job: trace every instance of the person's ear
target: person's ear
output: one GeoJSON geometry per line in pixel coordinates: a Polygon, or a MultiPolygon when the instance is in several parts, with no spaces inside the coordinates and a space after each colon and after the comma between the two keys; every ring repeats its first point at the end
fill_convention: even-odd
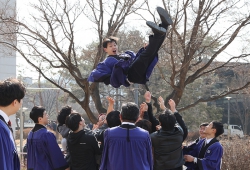
{"type": "Polygon", "coordinates": [[[16,104],[16,100],[15,100],[10,104],[13,106],[17,105],[16,104]]]}
{"type": "Polygon", "coordinates": [[[80,120],[79,125],[82,125],[83,123],[83,121],[81,121],[80,120]]]}
{"type": "Polygon", "coordinates": [[[12,103],[12,104],[14,107],[17,103],[18,105],[18,102],[16,98],[12,103]]]}
{"type": "Polygon", "coordinates": [[[103,48],[104,52],[107,52],[107,48],[103,48]]]}

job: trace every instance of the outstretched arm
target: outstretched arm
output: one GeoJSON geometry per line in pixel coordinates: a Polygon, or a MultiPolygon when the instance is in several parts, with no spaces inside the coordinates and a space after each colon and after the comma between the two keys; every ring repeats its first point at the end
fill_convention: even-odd
{"type": "Polygon", "coordinates": [[[164,104],[164,100],[161,96],[158,98],[158,102],[160,106],[160,109],[164,111],[165,109],[166,111],[166,108],[164,104]]]}
{"type": "Polygon", "coordinates": [[[176,109],[176,105],[174,101],[175,100],[170,99],[168,103],[169,103],[170,109],[174,114],[176,118],[177,123],[180,125],[183,130],[184,133],[183,138],[183,142],[186,138],[188,133],[188,130],[183,120],[181,115],[180,115],[176,109]]]}
{"type": "Polygon", "coordinates": [[[114,104],[115,100],[112,98],[108,96],[107,99],[109,103],[108,105],[107,114],[108,114],[112,111],[114,111],[114,104]]]}
{"type": "Polygon", "coordinates": [[[152,108],[151,99],[151,93],[148,91],[146,91],[146,93],[144,95],[145,100],[148,106],[148,113],[149,121],[151,122],[152,126],[152,132],[155,132],[156,130],[156,126],[159,125],[159,121],[153,116],[152,108]]]}

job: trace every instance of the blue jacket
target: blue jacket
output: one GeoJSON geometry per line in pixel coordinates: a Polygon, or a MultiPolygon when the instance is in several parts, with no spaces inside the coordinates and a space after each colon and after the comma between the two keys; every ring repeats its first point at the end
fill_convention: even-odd
{"type": "MultiPolygon", "coordinates": [[[[196,151],[198,148],[200,144],[198,143],[202,141],[203,140],[199,138],[197,139],[193,142],[187,146],[184,146],[183,149],[183,155],[193,155],[198,151],[196,151]]],[[[195,162],[185,162],[185,166],[187,167],[187,170],[192,170],[196,168],[196,164],[193,163],[195,162]]]]}
{"type": "MultiPolygon", "coordinates": [[[[204,158],[198,158],[204,142],[205,142],[205,139],[201,139],[196,145],[192,151],[185,154],[190,154],[195,157],[197,158],[197,164],[193,164],[192,166],[188,167],[188,169],[193,170],[199,169],[200,170],[220,170],[221,168],[222,159],[223,153],[223,148],[221,144],[215,139],[212,140],[216,141],[210,145],[206,150],[205,155],[204,153],[204,158]]],[[[212,142],[211,140],[210,142],[212,142]]]]}
{"type": "Polygon", "coordinates": [[[104,145],[100,169],[101,170],[153,170],[152,149],[151,142],[149,134],[146,130],[137,127],[125,128],[121,126],[114,127],[112,128],[108,128],[104,133],[104,145]],[[127,141],[128,135],[129,130],[129,142],[127,141]]]}
{"type": "MultiPolygon", "coordinates": [[[[135,61],[138,56],[145,50],[145,48],[141,48],[136,55],[133,51],[126,51],[125,53],[129,55],[131,57],[127,59],[122,58],[117,55],[113,56],[108,56],[104,61],[99,63],[96,68],[96,69],[93,70],[88,78],[88,81],[93,82],[103,82],[107,85],[110,84],[114,87],[117,88],[123,85],[127,87],[130,85],[127,80],[127,74],[129,67],[133,61],[135,61]]],[[[146,73],[145,80],[140,84],[145,84],[149,79],[154,67],[158,61],[158,55],[156,55],[154,59],[148,68],[146,73]]]]}
{"type": "Polygon", "coordinates": [[[20,164],[17,152],[14,144],[10,137],[10,130],[4,120],[0,119],[0,169],[3,170],[20,170],[20,164]]]}
{"type": "Polygon", "coordinates": [[[55,135],[47,130],[43,125],[37,124],[36,124],[34,128],[30,132],[27,139],[27,169],[30,170],[53,170],[57,169],[60,170],[64,170],[69,167],[56,141],[56,139],[55,135]]]}

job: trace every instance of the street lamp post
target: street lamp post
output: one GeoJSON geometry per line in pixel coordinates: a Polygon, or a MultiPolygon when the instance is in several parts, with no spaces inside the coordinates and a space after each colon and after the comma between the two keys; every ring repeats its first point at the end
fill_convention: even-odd
{"type": "Polygon", "coordinates": [[[228,141],[230,136],[231,135],[230,132],[230,127],[229,129],[230,121],[230,99],[233,97],[228,97],[230,96],[226,97],[227,100],[228,98],[228,124],[227,122],[228,126],[228,135],[227,133],[228,137],[228,141]]]}
{"type": "MultiPolygon", "coordinates": [[[[22,152],[23,146],[23,132],[24,126],[23,128],[24,123],[23,116],[24,112],[29,108],[23,107],[21,107],[20,113],[21,111],[20,116],[20,152],[22,152]]],[[[22,153],[20,156],[20,157],[22,161],[22,153]]]]}
{"type": "Polygon", "coordinates": [[[134,96],[135,102],[138,106],[139,103],[138,98],[139,93],[138,88],[139,90],[139,85],[138,84],[134,84],[134,89],[135,87],[134,92],[134,96]]]}

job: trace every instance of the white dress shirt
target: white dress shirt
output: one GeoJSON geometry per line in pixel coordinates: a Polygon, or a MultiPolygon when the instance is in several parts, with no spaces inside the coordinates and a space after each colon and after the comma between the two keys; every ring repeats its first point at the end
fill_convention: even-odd
{"type": "Polygon", "coordinates": [[[208,139],[206,138],[205,142],[206,140],[206,144],[210,144],[209,143],[213,138],[208,139]]]}

